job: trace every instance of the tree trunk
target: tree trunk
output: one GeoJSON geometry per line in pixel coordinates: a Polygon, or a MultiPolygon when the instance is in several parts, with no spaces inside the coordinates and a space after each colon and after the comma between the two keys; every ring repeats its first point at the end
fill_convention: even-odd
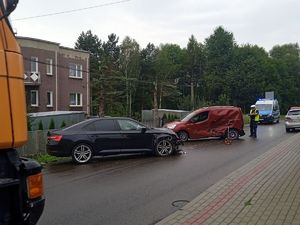
{"type": "Polygon", "coordinates": [[[132,96],[131,87],[129,90],[129,117],[131,117],[132,113],[132,96]]]}
{"type": "MultiPolygon", "coordinates": [[[[104,117],[105,115],[105,101],[104,92],[105,94],[104,89],[104,83],[103,85],[104,79],[101,79],[100,82],[99,102],[99,117],[104,117]]],[[[100,77],[103,78],[103,74],[101,74],[100,77]]]]}
{"type": "Polygon", "coordinates": [[[160,85],[160,89],[159,102],[159,107],[161,110],[162,106],[162,85],[160,85]]]}
{"type": "Polygon", "coordinates": [[[193,111],[195,106],[194,104],[195,100],[194,102],[194,83],[195,82],[191,81],[191,106],[193,111]]]}
{"type": "Polygon", "coordinates": [[[129,87],[128,80],[127,67],[125,71],[126,83],[126,112],[127,116],[130,116],[130,109],[128,108],[130,108],[129,104],[130,106],[129,99],[129,87]]]}
{"type": "Polygon", "coordinates": [[[159,123],[158,110],[157,93],[158,89],[157,81],[155,81],[154,84],[153,100],[154,118],[154,125],[155,127],[159,127],[159,123]]]}

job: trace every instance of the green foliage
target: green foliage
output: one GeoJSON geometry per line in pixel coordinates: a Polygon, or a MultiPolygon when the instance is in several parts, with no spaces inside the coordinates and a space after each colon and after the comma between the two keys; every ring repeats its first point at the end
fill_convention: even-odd
{"type": "Polygon", "coordinates": [[[65,127],[66,125],[65,121],[63,120],[60,127],[61,128],[65,127]]]}
{"type": "MultiPolygon", "coordinates": [[[[90,31],[81,33],[75,45],[76,49],[82,49],[91,52],[90,68],[91,80],[91,108],[93,114],[116,116],[128,116],[140,118],[141,109],[168,108],[173,109],[192,110],[200,107],[212,105],[233,105],[241,107],[244,112],[249,112],[249,106],[255,102],[257,98],[262,97],[266,91],[274,91],[283,113],[291,106],[300,104],[300,50],[298,44],[286,44],[281,46],[275,45],[269,53],[259,46],[247,44],[238,46],[235,41],[233,33],[227,31],[219,25],[214,31],[203,43],[198,42],[194,35],[190,36],[186,49],[174,44],[163,44],[159,46],[149,43],[143,50],[134,39],[126,36],[120,44],[117,34],[110,34],[106,41],[102,41],[90,31]]],[[[166,115],[167,120],[171,119],[166,115]]]]}
{"type": "Polygon", "coordinates": [[[39,163],[44,164],[55,162],[61,161],[66,159],[66,157],[57,157],[42,153],[34,155],[29,156],[31,157],[30,158],[37,160],[39,163]]]}
{"type": "Polygon", "coordinates": [[[38,130],[44,130],[42,121],[40,120],[38,124],[38,130]]]}
{"type": "Polygon", "coordinates": [[[49,126],[49,130],[54,129],[55,129],[55,123],[53,119],[54,118],[51,118],[49,126]]]}
{"type": "Polygon", "coordinates": [[[222,105],[220,106],[225,105],[230,105],[229,101],[230,103],[230,101],[229,97],[225,94],[221,94],[216,102],[216,105],[222,105]]]}
{"type": "Polygon", "coordinates": [[[139,45],[135,40],[130,38],[131,37],[125,37],[120,47],[121,48],[120,61],[120,70],[123,76],[125,85],[126,105],[126,115],[130,117],[131,115],[132,117],[132,107],[133,105],[132,100],[136,92],[137,86],[137,82],[140,72],[141,65],[140,60],[140,52],[139,45]]]}
{"type": "Polygon", "coordinates": [[[98,37],[97,35],[92,34],[91,30],[86,31],[88,32],[82,32],[79,36],[76,43],[75,44],[75,49],[79,49],[84,50],[90,52],[90,64],[89,68],[90,72],[91,86],[91,101],[92,105],[91,110],[92,110],[92,114],[97,114],[99,110],[99,94],[100,92],[99,87],[102,81],[100,79],[100,75],[101,61],[103,54],[102,42],[98,37]]]}
{"type": "Polygon", "coordinates": [[[27,129],[28,131],[32,131],[32,117],[29,115],[27,115],[27,129]]]}
{"type": "Polygon", "coordinates": [[[192,108],[190,97],[188,94],[187,96],[183,96],[179,97],[179,100],[177,104],[177,108],[183,110],[189,111],[193,109],[192,108]]]}
{"type": "Polygon", "coordinates": [[[278,92],[278,98],[281,104],[281,110],[283,109],[284,112],[286,112],[290,106],[299,105],[300,101],[300,62],[299,58],[300,50],[298,44],[287,44],[280,46],[278,45],[273,47],[270,52],[270,55],[273,61],[273,65],[276,69],[278,80],[277,88],[278,92]]]}
{"type": "Polygon", "coordinates": [[[205,43],[205,47],[206,61],[207,59],[205,70],[204,78],[206,98],[211,100],[214,102],[218,102],[221,95],[229,95],[230,85],[229,78],[229,74],[231,70],[232,66],[234,52],[234,48],[236,44],[232,33],[226,31],[221,27],[217,27],[212,35],[206,39],[205,43]]]}
{"type": "Polygon", "coordinates": [[[179,120],[179,117],[175,116],[177,115],[171,114],[164,114],[162,118],[162,120],[164,124],[167,123],[174,121],[179,120]]]}

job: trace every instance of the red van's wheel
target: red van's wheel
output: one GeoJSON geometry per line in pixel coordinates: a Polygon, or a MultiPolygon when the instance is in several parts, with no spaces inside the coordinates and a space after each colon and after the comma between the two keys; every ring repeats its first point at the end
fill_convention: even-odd
{"type": "Polygon", "coordinates": [[[239,135],[237,130],[233,129],[229,129],[227,136],[228,139],[235,140],[239,138],[239,135]]]}
{"type": "Polygon", "coordinates": [[[178,138],[179,136],[180,140],[184,142],[188,140],[189,136],[187,132],[183,131],[179,131],[178,134],[178,138]]]}

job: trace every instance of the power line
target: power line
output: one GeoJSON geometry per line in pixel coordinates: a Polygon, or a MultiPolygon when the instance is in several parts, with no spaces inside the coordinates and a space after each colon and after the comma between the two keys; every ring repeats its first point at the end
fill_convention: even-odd
{"type": "MultiPolygon", "coordinates": [[[[153,81],[141,80],[137,78],[127,78],[123,76],[106,76],[103,74],[104,76],[100,77],[100,73],[92,72],[85,70],[76,69],[78,70],[76,71],[80,71],[83,73],[88,73],[91,75],[99,75],[99,76],[98,80],[103,81],[121,80],[120,81],[126,80],[137,83],[147,85],[154,85],[153,81]]],[[[171,87],[175,87],[173,86],[182,87],[189,87],[189,85],[180,84],[180,85],[173,84],[173,83],[169,81],[165,81],[163,82],[159,82],[158,86],[171,87]]],[[[50,64],[47,62],[42,61],[38,60],[39,61],[33,61],[40,64],[47,65],[51,65],[55,67],[64,69],[69,70],[70,70],[70,67],[68,66],[63,65],[59,64],[50,64]]],[[[30,62],[32,62],[31,58],[23,57],[24,60],[30,62]]]]}
{"type": "MultiPolygon", "coordinates": [[[[149,84],[153,84],[154,83],[150,81],[146,81],[140,80],[136,78],[128,78],[120,76],[110,76],[108,77],[104,75],[105,76],[98,79],[101,80],[127,80],[139,83],[149,84]]],[[[50,64],[55,67],[64,69],[69,70],[70,70],[70,67],[65,65],[57,64],[50,64]]],[[[91,71],[77,69],[77,71],[81,71],[83,73],[88,73],[92,75],[99,75],[100,77],[100,73],[90,72],[91,71]]],[[[39,61],[33,61],[40,64],[47,65],[51,65],[47,62],[46,62],[38,60],[39,61]]],[[[32,62],[31,58],[25,57],[23,57],[24,60],[30,62],[32,62]]]]}
{"type": "Polygon", "coordinates": [[[76,9],[63,11],[59,12],[45,14],[41,15],[26,17],[14,19],[13,21],[27,20],[37,18],[51,16],[63,14],[76,12],[81,11],[97,8],[109,6],[114,5],[120,4],[131,1],[132,0],[121,0],[123,1],[119,1],[107,3],[102,4],[88,7],[76,9]]]}

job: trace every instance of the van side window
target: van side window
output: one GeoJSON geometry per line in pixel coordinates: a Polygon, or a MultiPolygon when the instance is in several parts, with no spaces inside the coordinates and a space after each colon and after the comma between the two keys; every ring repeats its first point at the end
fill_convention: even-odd
{"type": "Polygon", "coordinates": [[[203,121],[207,119],[208,117],[208,111],[204,112],[202,112],[198,114],[191,119],[191,122],[195,123],[203,121]]]}

